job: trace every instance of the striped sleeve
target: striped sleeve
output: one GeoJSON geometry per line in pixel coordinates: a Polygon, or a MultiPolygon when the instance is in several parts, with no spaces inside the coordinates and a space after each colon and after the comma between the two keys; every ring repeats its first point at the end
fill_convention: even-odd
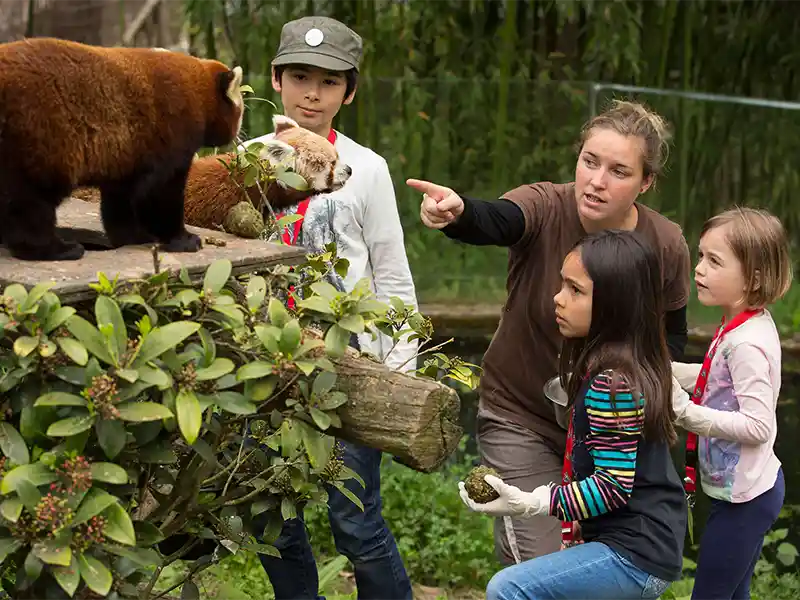
{"type": "Polygon", "coordinates": [[[632,491],[636,467],[638,443],[643,431],[644,417],[643,400],[634,400],[630,389],[624,381],[618,383],[612,405],[610,387],[612,381],[611,374],[607,372],[594,377],[586,393],[585,406],[589,423],[589,431],[585,442],[594,463],[594,471],[592,475],[580,481],[553,487],[551,491],[550,513],[563,521],[574,521],[594,517],[626,505],[632,491]]]}

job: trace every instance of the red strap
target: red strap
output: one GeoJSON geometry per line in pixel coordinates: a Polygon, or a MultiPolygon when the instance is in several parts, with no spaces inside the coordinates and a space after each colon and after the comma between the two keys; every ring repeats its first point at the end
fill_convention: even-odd
{"type": "MultiPolygon", "coordinates": [[[[291,233],[288,224],[284,229],[282,236],[282,241],[288,245],[295,245],[299,238],[303,221],[307,212],[308,207],[310,203],[310,197],[307,197],[298,204],[296,213],[302,217],[291,224],[292,228],[291,233]]],[[[290,286],[289,290],[290,294],[287,304],[290,309],[294,309],[295,303],[292,293],[294,290],[294,286],[290,286]]],[[[332,144],[335,144],[337,137],[335,130],[331,129],[327,137],[328,141],[332,144]]],[[[280,213],[276,215],[277,220],[284,216],[285,213],[280,213]]]]}
{"type": "MultiPolygon", "coordinates": [[[[562,483],[566,485],[571,482],[572,476],[572,455],[574,439],[574,428],[573,421],[574,405],[568,412],[569,422],[565,450],[564,460],[562,470],[562,483]]],[[[573,530],[573,523],[569,521],[562,521],[561,533],[562,543],[562,547],[570,545],[574,541],[573,530]]]]}
{"type": "MultiPolygon", "coordinates": [[[[723,318],[714,335],[699,372],[691,399],[696,404],[700,404],[706,388],[710,366],[720,342],[725,334],[736,328],[755,315],[759,314],[762,310],[748,310],[740,313],[727,324],[723,318]]],[[[697,455],[698,437],[696,433],[689,432],[687,436],[686,445],[685,470],[684,486],[687,493],[696,493],[697,471],[697,455]]]]}

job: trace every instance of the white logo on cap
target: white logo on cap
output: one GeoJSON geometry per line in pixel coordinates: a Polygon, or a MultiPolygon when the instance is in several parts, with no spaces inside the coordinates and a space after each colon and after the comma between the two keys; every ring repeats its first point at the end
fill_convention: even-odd
{"type": "Polygon", "coordinates": [[[322,42],[324,38],[322,31],[314,27],[305,34],[305,40],[306,44],[312,47],[319,46],[322,42]]]}

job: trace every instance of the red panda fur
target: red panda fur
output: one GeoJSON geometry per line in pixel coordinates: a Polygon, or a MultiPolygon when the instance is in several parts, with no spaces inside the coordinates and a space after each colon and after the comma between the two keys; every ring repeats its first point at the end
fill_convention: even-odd
{"type": "Polygon", "coordinates": [[[0,45],[0,238],[19,259],[60,260],[80,258],[84,249],[78,244],[61,240],[55,233],[55,208],[77,186],[97,186],[101,191],[103,224],[113,246],[157,240],[173,251],[197,251],[201,240],[184,229],[183,200],[187,175],[195,152],[201,147],[227,145],[238,135],[243,107],[239,90],[241,68],[232,70],[220,62],[177,53],[138,48],[107,48],[48,38],[33,38],[0,45]]]}

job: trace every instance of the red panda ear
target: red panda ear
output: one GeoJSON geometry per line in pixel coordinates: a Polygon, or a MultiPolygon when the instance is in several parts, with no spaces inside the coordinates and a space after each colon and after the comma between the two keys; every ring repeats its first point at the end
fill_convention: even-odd
{"type": "Polygon", "coordinates": [[[217,74],[217,81],[218,91],[238,107],[242,102],[242,94],[240,89],[243,76],[243,72],[241,66],[237,66],[230,70],[217,74]]]}
{"type": "Polygon", "coordinates": [[[280,133],[289,129],[299,127],[299,125],[294,120],[287,116],[277,114],[273,116],[274,135],[279,135],[280,133]]]}
{"type": "Polygon", "coordinates": [[[272,139],[267,141],[261,150],[259,156],[262,160],[265,159],[269,161],[273,164],[277,164],[282,162],[293,156],[295,153],[295,149],[287,143],[277,139],[272,139]]]}

